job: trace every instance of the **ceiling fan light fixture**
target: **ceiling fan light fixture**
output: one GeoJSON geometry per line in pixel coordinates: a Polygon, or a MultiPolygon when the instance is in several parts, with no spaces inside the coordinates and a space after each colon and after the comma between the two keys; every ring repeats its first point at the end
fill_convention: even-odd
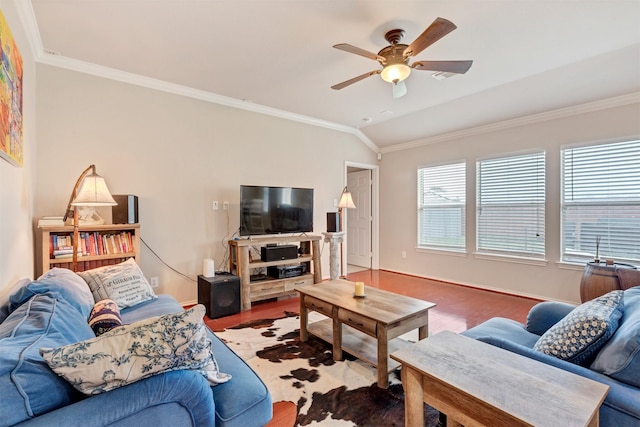
{"type": "Polygon", "coordinates": [[[405,63],[394,63],[386,66],[381,72],[381,76],[384,81],[391,83],[397,83],[404,80],[409,76],[411,72],[411,68],[405,63]]]}

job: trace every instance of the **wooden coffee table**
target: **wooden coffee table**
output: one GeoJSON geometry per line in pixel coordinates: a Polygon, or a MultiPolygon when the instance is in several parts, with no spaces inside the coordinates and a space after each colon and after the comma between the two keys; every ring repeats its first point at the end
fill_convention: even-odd
{"type": "Polygon", "coordinates": [[[446,414],[448,426],[488,426],[599,426],[599,409],[610,388],[603,384],[509,351],[451,332],[446,331],[434,335],[423,341],[413,344],[393,353],[390,357],[402,363],[402,379],[405,392],[405,426],[424,426],[424,409],[423,402],[446,414]]]}
{"type": "Polygon", "coordinates": [[[388,373],[400,366],[398,362],[389,359],[389,352],[410,344],[408,341],[395,339],[401,335],[418,328],[419,341],[428,336],[428,310],[436,305],[433,303],[365,286],[365,298],[354,298],[354,283],[339,279],[312,285],[305,285],[295,288],[300,294],[300,341],[307,341],[310,333],[332,344],[334,360],[342,360],[342,350],[377,367],[378,373],[378,387],[387,388],[389,382],[388,373]],[[308,311],[316,311],[330,318],[308,324],[308,311]]]}

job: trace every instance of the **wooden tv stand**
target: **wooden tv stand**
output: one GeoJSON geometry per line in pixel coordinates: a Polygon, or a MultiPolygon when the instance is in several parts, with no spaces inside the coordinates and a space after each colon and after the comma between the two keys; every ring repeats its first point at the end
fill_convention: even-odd
{"type": "Polygon", "coordinates": [[[296,295],[296,288],[301,285],[320,283],[322,279],[319,243],[322,237],[314,235],[303,235],[293,236],[286,236],[256,237],[243,238],[236,240],[229,240],[230,253],[229,262],[230,272],[237,274],[240,279],[241,288],[242,310],[250,310],[252,302],[288,295],[296,295]],[[288,244],[297,242],[302,250],[298,258],[264,262],[260,258],[260,247],[275,244],[288,244]],[[259,269],[265,269],[271,266],[296,265],[305,264],[307,273],[296,277],[278,278],[264,277],[258,280],[252,280],[252,271],[259,269]],[[255,248],[257,252],[251,253],[250,248],[255,248]]]}

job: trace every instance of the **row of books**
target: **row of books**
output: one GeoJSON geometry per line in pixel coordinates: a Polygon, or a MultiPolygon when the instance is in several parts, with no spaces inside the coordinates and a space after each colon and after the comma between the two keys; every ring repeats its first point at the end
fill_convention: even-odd
{"type": "MultiPolygon", "coordinates": [[[[134,252],[134,248],[132,232],[128,231],[116,232],[102,232],[95,231],[91,232],[79,232],[78,256],[107,255],[134,252]]],[[[73,234],[56,234],[52,233],[50,236],[50,258],[54,259],[65,258],[71,258],[73,254],[73,234]]]]}
{"type": "MultiPolygon", "coordinates": [[[[127,258],[114,258],[110,259],[104,259],[88,261],[78,261],[76,271],[84,271],[101,267],[111,265],[117,264],[121,262],[126,261],[127,258]]],[[[62,268],[72,269],[72,262],[56,262],[53,266],[57,267],[62,268]]]]}

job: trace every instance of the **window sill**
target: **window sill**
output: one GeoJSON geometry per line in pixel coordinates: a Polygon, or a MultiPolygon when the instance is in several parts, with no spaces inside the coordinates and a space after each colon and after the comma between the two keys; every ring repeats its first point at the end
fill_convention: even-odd
{"type": "Polygon", "coordinates": [[[477,253],[477,252],[473,254],[475,258],[480,259],[494,261],[506,262],[522,264],[538,266],[548,266],[548,260],[544,259],[540,259],[520,257],[514,256],[501,255],[485,253],[477,253]]]}
{"type": "Polygon", "coordinates": [[[427,253],[443,255],[450,256],[463,257],[467,257],[467,252],[463,250],[458,251],[450,249],[441,249],[422,247],[416,247],[416,252],[421,253],[427,253]]]}
{"type": "Polygon", "coordinates": [[[582,263],[575,262],[558,261],[556,264],[558,268],[568,270],[573,270],[580,271],[584,270],[585,266],[586,266],[586,262],[581,264],[582,263]]]}

